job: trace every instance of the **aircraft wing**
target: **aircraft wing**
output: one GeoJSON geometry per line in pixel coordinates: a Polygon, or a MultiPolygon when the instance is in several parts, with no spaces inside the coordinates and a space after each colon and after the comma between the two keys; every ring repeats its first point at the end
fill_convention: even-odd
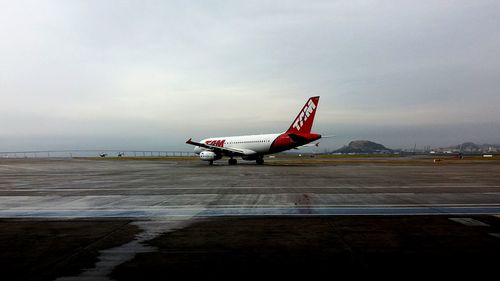
{"type": "Polygon", "coordinates": [[[225,155],[232,156],[247,156],[251,155],[256,154],[256,152],[252,150],[246,149],[239,149],[223,147],[216,146],[210,145],[204,143],[196,142],[192,141],[192,137],[185,143],[192,145],[206,148],[218,153],[225,155]]]}

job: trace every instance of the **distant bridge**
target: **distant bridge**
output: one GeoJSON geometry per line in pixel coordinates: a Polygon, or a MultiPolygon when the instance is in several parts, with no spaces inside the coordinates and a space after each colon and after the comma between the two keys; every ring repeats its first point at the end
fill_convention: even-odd
{"type": "Polygon", "coordinates": [[[190,151],[170,151],[148,150],[113,150],[103,149],[101,150],[47,150],[25,151],[14,151],[0,152],[0,157],[3,158],[63,158],[86,157],[170,157],[191,156],[195,156],[194,152],[190,151]]]}

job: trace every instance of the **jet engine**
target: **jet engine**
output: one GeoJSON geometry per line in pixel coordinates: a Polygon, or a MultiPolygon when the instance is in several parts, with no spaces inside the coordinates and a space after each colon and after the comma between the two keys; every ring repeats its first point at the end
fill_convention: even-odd
{"type": "Polygon", "coordinates": [[[217,160],[222,158],[222,156],[217,154],[212,151],[201,151],[199,155],[200,159],[206,161],[212,161],[217,160]]]}

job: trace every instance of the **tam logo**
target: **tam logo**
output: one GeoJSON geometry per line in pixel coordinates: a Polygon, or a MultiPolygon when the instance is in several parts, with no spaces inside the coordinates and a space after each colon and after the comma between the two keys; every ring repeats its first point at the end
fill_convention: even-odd
{"type": "Polygon", "coordinates": [[[220,147],[224,147],[225,141],[226,140],[208,140],[205,142],[208,146],[209,145],[220,147]]]}
{"type": "Polygon", "coordinates": [[[301,112],[300,114],[295,121],[293,125],[293,128],[295,128],[298,130],[300,130],[303,125],[307,120],[311,114],[316,108],[316,106],[312,100],[309,100],[309,102],[304,108],[301,112]]]}

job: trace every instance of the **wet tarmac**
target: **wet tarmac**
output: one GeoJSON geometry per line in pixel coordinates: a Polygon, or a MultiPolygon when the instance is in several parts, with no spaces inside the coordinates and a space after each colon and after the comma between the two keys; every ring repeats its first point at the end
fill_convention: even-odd
{"type": "MultiPolygon", "coordinates": [[[[203,231],[203,226],[210,230],[221,229],[221,239],[229,241],[234,238],[222,231],[236,221],[241,229],[246,229],[241,218],[254,219],[250,225],[263,229],[253,234],[265,240],[269,233],[279,232],[284,241],[302,233],[299,227],[341,218],[343,223],[363,221],[367,224],[356,224],[360,233],[370,234],[370,225],[381,223],[387,228],[377,230],[381,237],[375,253],[383,257],[389,254],[391,261],[404,256],[408,249],[404,242],[384,250],[384,235],[395,232],[403,238],[411,234],[393,224],[399,220],[383,220],[384,216],[412,221],[425,231],[420,234],[435,251],[421,251],[411,245],[410,250],[416,253],[409,261],[418,256],[432,260],[449,251],[449,247],[437,247],[443,237],[437,234],[460,227],[468,230],[469,238],[461,236],[454,245],[456,255],[469,259],[483,252],[493,260],[498,258],[486,248],[497,247],[497,221],[492,219],[500,212],[500,164],[494,161],[445,162],[437,165],[430,159],[406,159],[397,158],[380,161],[365,159],[344,161],[326,160],[295,161],[288,159],[271,159],[263,167],[251,163],[228,167],[225,162],[211,167],[197,160],[144,161],[67,159],[0,159],[0,218],[11,223],[34,223],[43,229],[43,221],[60,221],[62,225],[86,221],[110,220],[130,224],[142,232],[126,243],[99,247],[95,260],[70,274],[47,275],[47,279],[65,276],[63,280],[108,280],[109,276],[122,280],[135,275],[129,272],[132,268],[141,273],[143,264],[133,257],[142,257],[160,268],[166,256],[158,257],[157,253],[167,253],[157,245],[145,245],[157,238],[175,242],[165,251],[172,252],[172,247],[181,252],[196,251],[196,245],[209,257],[218,251],[215,247],[203,248],[204,237],[189,241],[190,234],[182,230],[203,231]],[[480,215],[480,221],[493,220],[488,225],[474,228],[483,234],[470,234],[471,226],[460,225],[460,219],[467,221],[480,215]],[[469,239],[476,239],[475,243],[482,246],[474,250],[460,246],[469,239]],[[417,224],[431,223],[429,216],[436,218],[438,226],[417,224]],[[277,226],[287,224],[289,236],[277,226]],[[185,236],[184,240],[173,239],[169,234],[185,236]],[[448,220],[459,217],[458,221],[448,220]]],[[[239,254],[215,255],[224,263],[251,254],[249,263],[264,269],[273,263],[267,258],[276,259],[292,251],[299,257],[304,254],[301,250],[294,252],[296,242],[269,254],[264,250],[261,261],[240,241],[235,251],[239,254]]],[[[309,259],[318,260],[327,268],[326,260],[331,259],[347,262],[350,269],[371,268],[376,259],[368,259],[358,264],[357,251],[335,251],[345,243],[329,245],[331,256],[306,252],[309,259]]],[[[200,269],[199,256],[167,256],[183,260],[182,267],[189,271],[189,259],[193,258],[192,269],[200,269]]],[[[16,234],[2,229],[5,243],[16,234]]],[[[295,266],[297,261],[289,260],[276,266],[295,266]]],[[[31,264],[21,269],[36,272],[37,268],[31,264]]],[[[244,268],[246,259],[242,258],[235,266],[244,268]]],[[[186,279],[207,279],[199,275],[189,275],[186,279]]],[[[14,262],[8,259],[2,259],[2,267],[14,262]]],[[[308,242],[319,243],[316,236],[310,236],[308,242]]],[[[333,234],[343,232],[338,228],[333,228],[333,234]]],[[[19,253],[20,249],[10,249],[19,253]]],[[[357,243],[355,239],[348,243],[357,243]]]]}
{"type": "Polygon", "coordinates": [[[304,165],[294,166],[278,165],[291,160],[275,160],[274,165],[259,166],[252,164],[233,166],[207,166],[205,162],[193,161],[113,161],[69,160],[1,160],[0,165],[0,217],[7,218],[51,217],[80,218],[110,217],[143,218],[170,216],[283,215],[374,215],[393,214],[400,215],[423,214],[499,214],[500,202],[500,164],[401,165],[368,164],[358,165],[304,165]]]}

